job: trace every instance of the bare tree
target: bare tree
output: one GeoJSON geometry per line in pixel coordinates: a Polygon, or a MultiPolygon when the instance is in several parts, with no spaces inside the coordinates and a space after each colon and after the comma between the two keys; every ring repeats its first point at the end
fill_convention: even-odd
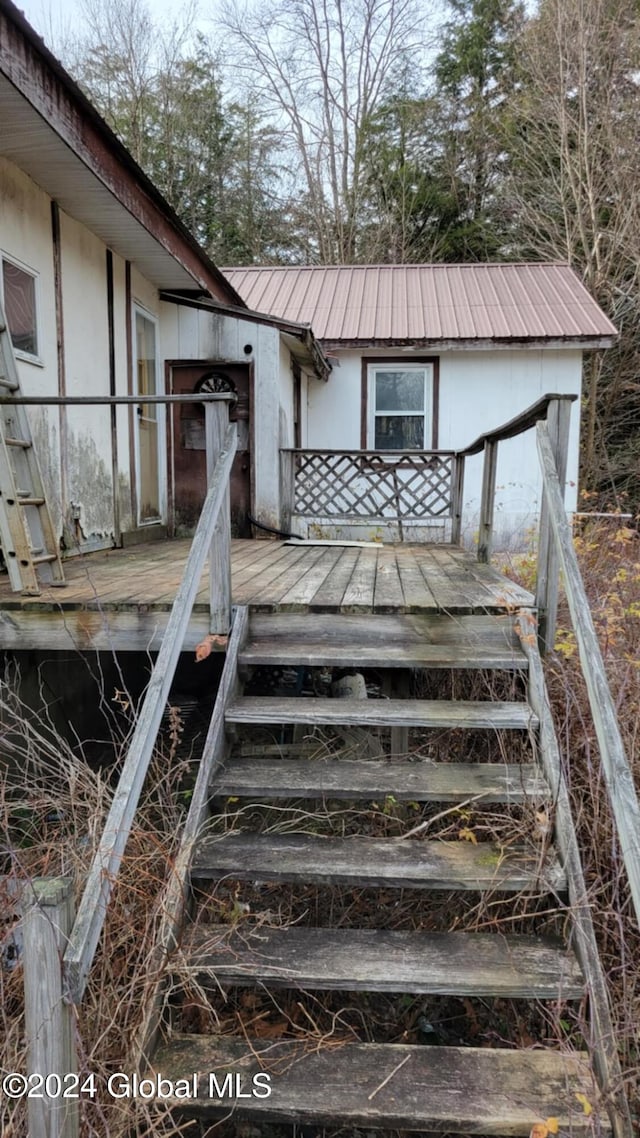
{"type": "Polygon", "coordinates": [[[351,261],[355,258],[360,203],[360,176],[366,125],[394,75],[422,52],[425,42],[425,10],[413,0],[259,0],[253,7],[241,6],[241,0],[230,0],[224,11],[224,26],[237,49],[234,62],[245,82],[262,91],[281,121],[287,124],[292,167],[299,176],[300,193],[299,209],[305,212],[313,237],[311,254],[326,263],[351,261]]]}
{"type": "Polygon", "coordinates": [[[586,411],[582,450],[583,475],[588,488],[611,489],[638,477],[638,454],[629,448],[631,430],[636,434],[640,400],[639,370],[640,190],[637,166],[637,140],[640,123],[640,13],[628,0],[542,0],[539,13],[531,22],[524,43],[520,94],[515,103],[510,143],[512,160],[508,199],[516,220],[515,234],[524,254],[569,261],[582,275],[586,284],[621,328],[621,341],[617,350],[592,355],[588,363],[586,411]],[[618,478],[611,473],[614,454],[618,478]]]}

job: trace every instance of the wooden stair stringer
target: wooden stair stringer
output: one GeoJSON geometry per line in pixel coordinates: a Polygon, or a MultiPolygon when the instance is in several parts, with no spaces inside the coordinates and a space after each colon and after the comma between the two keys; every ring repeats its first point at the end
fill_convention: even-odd
{"type": "Polygon", "coordinates": [[[567,877],[567,887],[572,923],[572,937],[575,953],[583,972],[589,997],[592,1035],[590,1051],[599,1087],[609,1106],[614,1138],[633,1138],[634,1130],[620,1065],[606,981],[598,948],[574,821],[542,663],[535,634],[536,623],[529,612],[519,618],[522,643],[529,662],[528,685],[528,699],[539,718],[540,761],[552,791],[555,810],[556,842],[567,877]]]}

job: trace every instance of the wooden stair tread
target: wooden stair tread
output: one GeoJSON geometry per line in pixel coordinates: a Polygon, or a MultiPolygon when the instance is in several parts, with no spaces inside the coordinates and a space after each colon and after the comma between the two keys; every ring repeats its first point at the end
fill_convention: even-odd
{"type": "Polygon", "coordinates": [[[483,668],[526,669],[527,660],[515,631],[512,617],[461,616],[454,618],[433,614],[407,615],[281,614],[252,614],[248,641],[239,656],[240,663],[246,665],[350,666],[379,667],[383,654],[385,667],[483,668]]]}
{"type": "Polygon", "coordinates": [[[259,796],[267,798],[324,797],[351,799],[367,799],[392,795],[398,800],[453,802],[479,796],[482,802],[519,802],[529,797],[551,798],[547,782],[534,764],[512,765],[477,763],[435,763],[404,760],[351,760],[324,758],[305,759],[232,757],[227,761],[211,786],[211,793],[222,796],[259,796]]]}
{"type": "Polygon", "coordinates": [[[212,974],[217,984],[262,984],[284,987],[399,992],[464,996],[498,996],[508,998],[569,999],[582,997],[585,983],[574,955],[554,939],[523,935],[506,936],[487,933],[436,933],[405,931],[311,928],[298,927],[248,930],[244,926],[238,935],[228,927],[198,924],[191,927],[181,945],[187,968],[197,974],[212,974]]]}
{"type": "Polygon", "coordinates": [[[230,703],[226,712],[226,722],[250,724],[307,724],[369,726],[397,726],[412,727],[524,729],[536,727],[539,721],[526,702],[394,699],[385,700],[379,699],[364,700],[311,697],[243,697],[230,703]]]}
{"type": "Polygon", "coordinates": [[[592,1134],[594,1117],[587,1118],[576,1095],[581,1093],[593,1102],[593,1084],[586,1056],[548,1051],[400,1045],[352,1044],[320,1048],[312,1044],[180,1035],[160,1047],[154,1058],[154,1070],[171,1080],[196,1078],[197,1099],[167,1100],[186,1113],[214,1117],[234,1110],[238,1116],[268,1122],[318,1123],[391,1129],[528,1136],[534,1122],[556,1116],[560,1129],[575,1135],[592,1134]],[[269,1097],[252,1096],[252,1077],[261,1071],[271,1075],[269,1097]],[[226,1074],[231,1073],[232,1096],[239,1086],[246,1097],[218,1097],[226,1074]],[[216,1073],[219,1089],[209,1078],[216,1073]],[[239,1085],[233,1082],[234,1074],[241,1076],[239,1085]]]}
{"type": "Polygon", "coordinates": [[[517,846],[502,851],[487,843],[477,845],[464,841],[376,839],[365,837],[331,838],[296,835],[234,833],[223,836],[210,835],[201,840],[195,852],[192,864],[192,877],[197,879],[229,876],[240,879],[368,886],[414,887],[435,889],[520,891],[535,889],[561,891],[565,884],[565,876],[558,862],[548,855],[542,869],[539,855],[517,846]]]}

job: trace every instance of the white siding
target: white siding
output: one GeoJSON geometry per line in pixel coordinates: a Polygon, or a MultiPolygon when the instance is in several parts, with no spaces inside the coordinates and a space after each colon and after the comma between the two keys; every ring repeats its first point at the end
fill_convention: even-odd
{"type": "MultiPolygon", "coordinates": [[[[58,394],[58,374],[53,255],[50,199],[16,166],[0,157],[0,251],[20,261],[37,275],[37,309],[39,348],[39,364],[18,359],[17,366],[24,395],[58,394]]],[[[63,506],[60,474],[59,413],[57,408],[28,409],[35,442],[56,527],[61,531],[63,506]]]]}
{"type": "MultiPolygon", "coordinates": [[[[65,354],[66,393],[70,396],[109,395],[109,345],[107,295],[106,252],[103,243],[75,220],[61,213],[61,265],[65,354]]],[[[84,539],[113,536],[113,496],[110,411],[108,406],[70,407],[67,411],[67,504],[71,519],[76,518],[84,539]]]]}
{"type": "MultiPolygon", "coordinates": [[[[577,349],[537,350],[453,351],[440,354],[439,403],[439,448],[448,450],[463,447],[487,430],[500,426],[546,393],[581,393],[582,353],[577,349]]],[[[327,384],[310,384],[308,395],[308,447],[315,448],[359,449],[361,422],[361,354],[354,352],[338,353],[340,364],[335,367],[327,384]]],[[[538,516],[540,501],[540,481],[534,431],[500,445],[496,497],[497,540],[502,544],[521,545],[538,516]]],[[[481,456],[468,461],[465,482],[463,533],[466,542],[472,543],[477,528],[481,477],[481,456]]],[[[579,401],[573,404],[567,480],[567,507],[575,510],[578,478],[579,401]]],[[[370,353],[410,363],[412,353],[370,353]]]]}

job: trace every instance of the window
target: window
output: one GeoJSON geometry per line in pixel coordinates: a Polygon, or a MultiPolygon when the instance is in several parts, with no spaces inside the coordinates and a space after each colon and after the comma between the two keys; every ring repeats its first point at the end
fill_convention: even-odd
{"type": "Polygon", "coordinates": [[[36,276],[12,261],[2,257],[2,288],[6,318],[14,349],[18,352],[30,357],[38,357],[37,309],[36,302],[36,276]]]}
{"type": "Polygon", "coordinates": [[[369,365],[369,410],[368,443],[371,449],[392,451],[428,449],[432,444],[433,364],[400,366],[390,363],[369,365]]]}

